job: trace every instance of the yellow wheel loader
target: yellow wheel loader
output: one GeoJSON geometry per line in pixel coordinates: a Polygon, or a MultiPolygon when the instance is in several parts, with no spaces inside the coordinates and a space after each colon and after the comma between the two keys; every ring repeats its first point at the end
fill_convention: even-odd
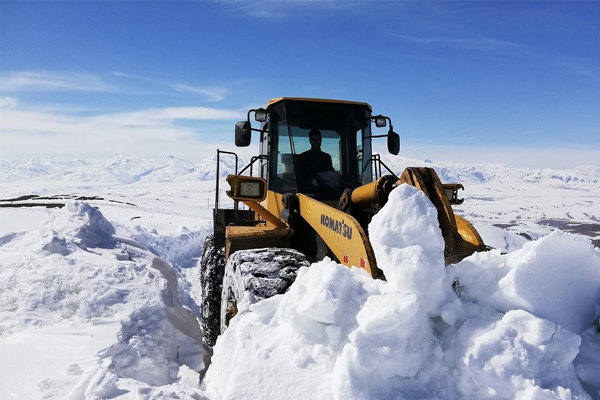
{"type": "Polygon", "coordinates": [[[272,100],[263,108],[249,110],[246,121],[237,123],[235,129],[235,144],[240,147],[250,146],[252,131],[258,135],[260,152],[246,167],[238,171],[238,158],[235,153],[217,150],[217,183],[214,214],[214,233],[205,240],[201,262],[202,323],[207,344],[211,347],[237,311],[237,304],[246,291],[257,300],[285,292],[295,280],[297,269],[328,256],[341,264],[365,269],[373,278],[386,279],[378,265],[367,234],[370,220],[385,204],[391,191],[400,184],[409,184],[424,192],[437,209],[440,226],[444,239],[446,264],[456,262],[476,251],[486,250],[479,234],[468,221],[454,213],[450,205],[462,203],[457,194],[462,184],[442,184],[432,168],[408,168],[399,176],[395,175],[372,150],[372,139],[386,138],[388,150],[393,155],[399,154],[400,140],[388,117],[372,114],[372,107],[367,103],[336,100],[300,98],[278,98],[272,100]],[[227,196],[233,200],[233,208],[219,208],[219,166],[223,157],[235,158],[235,172],[227,177],[227,196]],[[251,115],[261,127],[251,127],[251,115]],[[378,135],[376,129],[388,127],[388,131],[378,135]]]}

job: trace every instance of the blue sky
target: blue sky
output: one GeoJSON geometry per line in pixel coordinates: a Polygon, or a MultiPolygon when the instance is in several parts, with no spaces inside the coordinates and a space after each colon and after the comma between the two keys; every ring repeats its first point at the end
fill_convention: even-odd
{"type": "Polygon", "coordinates": [[[203,158],[214,154],[216,148],[233,149],[233,125],[244,117],[248,108],[261,106],[273,97],[290,96],[335,98],[369,102],[376,112],[390,116],[402,140],[401,156],[438,161],[488,162],[537,167],[567,167],[600,163],[600,1],[363,1],[359,0],[225,1],[41,1],[1,0],[0,9],[0,158],[41,156],[105,158],[120,153],[146,157],[172,155],[185,158],[203,158]]]}

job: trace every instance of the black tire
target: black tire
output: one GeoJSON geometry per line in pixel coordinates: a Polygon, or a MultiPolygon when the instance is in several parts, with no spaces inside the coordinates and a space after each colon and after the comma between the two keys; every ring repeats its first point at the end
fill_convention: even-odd
{"type": "Polygon", "coordinates": [[[221,334],[225,331],[230,321],[237,313],[237,305],[246,291],[252,295],[251,301],[255,302],[279,294],[285,293],[295,281],[298,269],[303,266],[307,267],[311,265],[303,254],[293,249],[281,248],[265,248],[261,249],[240,250],[231,255],[225,267],[221,304],[221,334]]]}
{"type": "Polygon", "coordinates": [[[225,262],[224,261],[224,248],[215,248],[214,243],[214,236],[210,235],[205,240],[203,246],[203,251],[200,263],[201,303],[201,324],[204,336],[204,340],[207,345],[213,347],[220,332],[221,295],[225,262]]]}

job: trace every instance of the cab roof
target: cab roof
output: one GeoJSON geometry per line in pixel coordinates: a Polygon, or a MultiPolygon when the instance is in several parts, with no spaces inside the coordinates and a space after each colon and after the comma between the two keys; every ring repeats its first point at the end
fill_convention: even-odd
{"type": "Polygon", "coordinates": [[[345,100],[326,99],[312,98],[288,97],[280,97],[278,98],[272,99],[267,103],[266,108],[268,108],[280,102],[289,101],[314,102],[330,103],[343,104],[357,105],[362,106],[367,108],[369,112],[372,112],[372,108],[370,104],[362,102],[349,101],[345,100]]]}

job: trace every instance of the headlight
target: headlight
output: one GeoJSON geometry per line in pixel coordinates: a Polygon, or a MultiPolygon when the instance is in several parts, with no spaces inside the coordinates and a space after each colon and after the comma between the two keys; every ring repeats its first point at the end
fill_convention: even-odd
{"type": "Polygon", "coordinates": [[[265,179],[258,177],[254,177],[238,175],[228,175],[226,179],[230,186],[231,190],[227,191],[227,195],[234,200],[245,201],[255,201],[259,202],[265,200],[267,191],[265,179]]]}
{"type": "Polygon", "coordinates": [[[263,109],[257,109],[255,113],[255,120],[259,122],[266,122],[267,120],[267,111],[263,109]]]}
{"type": "Polygon", "coordinates": [[[239,192],[242,197],[249,197],[256,198],[260,196],[261,186],[259,182],[240,182],[239,192]]]}
{"type": "Polygon", "coordinates": [[[376,116],[375,119],[375,126],[379,128],[384,127],[387,125],[387,121],[386,117],[382,116],[376,116]]]}

